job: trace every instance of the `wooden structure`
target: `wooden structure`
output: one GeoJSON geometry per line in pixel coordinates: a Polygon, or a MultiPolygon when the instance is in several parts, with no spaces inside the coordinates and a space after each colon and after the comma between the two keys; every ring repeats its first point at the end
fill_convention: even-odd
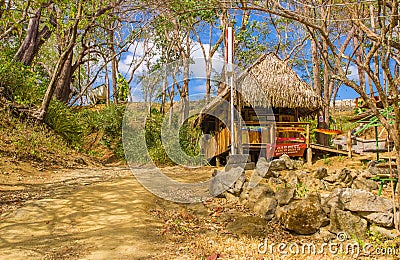
{"type": "MultiPolygon", "coordinates": [[[[299,122],[299,118],[313,114],[322,108],[322,100],[305,82],[300,79],[296,73],[274,54],[270,53],[262,57],[235,79],[234,105],[236,110],[234,130],[234,147],[238,154],[249,153],[253,162],[257,161],[260,156],[269,158],[279,156],[284,153],[290,156],[303,156],[307,149],[307,159],[311,164],[310,128],[308,122],[299,122]]],[[[229,105],[231,96],[230,88],[222,85],[222,89],[217,97],[203,109],[197,121],[206,135],[202,142],[202,152],[208,159],[215,158],[217,164],[226,162],[226,158],[229,154],[231,146],[230,120],[229,105]]]]}
{"type": "MultiPolygon", "coordinates": [[[[354,152],[354,154],[376,153],[376,158],[379,162],[380,157],[380,153],[393,149],[393,142],[387,132],[378,119],[370,109],[349,119],[349,122],[358,123],[359,126],[348,133],[347,138],[343,136],[333,140],[334,144],[343,150],[346,150],[350,153],[354,152]]],[[[391,122],[394,120],[393,107],[391,106],[387,109],[379,109],[380,113],[391,122]]]]}

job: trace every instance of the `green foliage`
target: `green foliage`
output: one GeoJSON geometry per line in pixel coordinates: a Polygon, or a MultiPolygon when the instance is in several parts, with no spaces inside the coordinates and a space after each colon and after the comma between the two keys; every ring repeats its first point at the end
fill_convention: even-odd
{"type": "Polygon", "coordinates": [[[200,149],[199,142],[201,135],[201,129],[197,128],[192,128],[190,124],[190,122],[186,121],[181,127],[179,133],[179,140],[180,146],[185,153],[189,156],[198,156],[200,153],[200,149]]]}
{"type": "Polygon", "coordinates": [[[95,132],[99,132],[103,134],[102,135],[101,143],[109,149],[113,150],[115,155],[120,158],[124,158],[124,154],[122,144],[122,124],[125,106],[119,106],[111,105],[99,110],[82,110],[78,115],[83,126],[83,132],[85,136],[95,132]]]}
{"type": "Polygon", "coordinates": [[[54,131],[60,135],[73,147],[79,149],[83,149],[84,139],[92,133],[102,133],[101,144],[113,151],[116,156],[122,159],[124,158],[124,154],[122,144],[122,120],[125,107],[112,105],[97,111],[95,110],[83,109],[76,111],[73,109],[67,107],[64,103],[56,101],[52,101],[45,119],[45,121],[54,131]]]}
{"type": "Polygon", "coordinates": [[[310,123],[310,142],[312,143],[316,143],[316,132],[312,131],[312,130],[317,128],[318,124],[317,120],[313,117],[310,117],[306,118],[302,118],[301,117],[300,122],[306,122],[310,123]]]}
{"type": "Polygon", "coordinates": [[[83,125],[80,120],[79,115],[75,113],[70,109],[63,103],[58,101],[52,101],[49,107],[48,112],[45,118],[45,123],[50,126],[53,130],[64,138],[69,144],[79,148],[81,147],[82,141],[83,125]]]}
{"type": "Polygon", "coordinates": [[[235,40],[238,41],[238,46],[235,51],[235,55],[239,65],[240,66],[244,67],[251,64],[264,53],[271,49],[270,42],[268,36],[270,33],[268,22],[262,21],[250,21],[246,26],[246,30],[238,30],[238,32],[235,36],[235,40]]]}
{"type": "Polygon", "coordinates": [[[129,93],[129,84],[125,78],[119,73],[117,81],[118,95],[118,100],[122,101],[126,101],[128,97],[129,93]]]}
{"type": "Polygon", "coordinates": [[[154,163],[158,165],[162,164],[169,165],[174,164],[167,154],[162,144],[161,132],[162,128],[163,120],[163,115],[152,109],[152,115],[147,117],[145,128],[145,137],[147,149],[151,159],[154,163]]]}
{"type": "MultiPolygon", "coordinates": [[[[101,134],[100,144],[113,151],[116,156],[121,159],[126,159],[134,163],[147,163],[151,159],[156,165],[172,165],[174,164],[164,147],[168,147],[168,144],[163,144],[161,134],[164,117],[157,109],[153,109],[151,115],[146,117],[145,130],[133,127],[122,136],[123,119],[125,110],[125,106],[119,106],[111,105],[100,110],[93,110],[84,108],[76,109],[67,107],[64,103],[56,101],[52,101],[47,115],[45,121],[52,129],[66,140],[70,146],[80,150],[87,149],[84,145],[87,137],[94,133],[101,134]],[[141,147],[142,140],[146,140],[146,144],[141,147]],[[122,137],[124,140],[125,147],[123,147],[122,137]],[[125,149],[126,155],[130,158],[125,158],[125,149]]],[[[190,122],[186,122],[179,130],[179,145],[184,153],[189,158],[196,156],[200,153],[199,140],[201,133],[201,129],[194,129],[190,127],[190,122]]],[[[88,149],[87,153],[95,154],[94,150],[88,149]]]]}
{"type": "Polygon", "coordinates": [[[34,72],[31,68],[27,67],[20,63],[15,61],[12,59],[14,50],[10,48],[4,48],[0,53],[0,86],[5,87],[12,92],[12,97],[16,103],[23,105],[32,105],[39,104],[45,92],[46,86],[45,81],[40,77],[38,73],[34,72]]]}
{"type": "Polygon", "coordinates": [[[355,107],[354,110],[354,114],[357,115],[362,113],[366,111],[366,109],[364,108],[355,107]]]}
{"type": "Polygon", "coordinates": [[[327,165],[328,166],[332,164],[332,161],[330,157],[326,155],[323,156],[323,161],[324,165],[327,165]]]}
{"type": "Polygon", "coordinates": [[[306,187],[305,185],[304,185],[300,182],[296,184],[296,187],[295,192],[296,196],[302,198],[307,196],[305,195],[307,195],[309,191],[306,187]]]}
{"type": "MultiPolygon", "coordinates": [[[[177,131],[167,131],[163,125],[165,117],[153,108],[151,116],[147,116],[145,128],[145,133],[140,133],[145,135],[146,147],[141,147],[136,144],[135,147],[139,149],[141,153],[146,153],[147,149],[150,158],[146,158],[142,156],[135,150],[129,150],[133,158],[138,160],[145,159],[149,160],[150,159],[157,165],[172,165],[178,163],[188,164],[195,163],[201,158],[197,157],[200,152],[199,139],[201,135],[201,130],[196,128],[191,127],[190,120],[179,127],[178,138],[169,135],[175,135],[177,131]],[[164,140],[162,140],[162,128],[163,130],[164,140]]],[[[173,117],[173,125],[178,125],[178,117],[173,117]]]]}
{"type": "Polygon", "coordinates": [[[0,113],[0,137],[0,147],[2,147],[1,153],[20,159],[25,159],[30,161],[51,163],[55,160],[58,160],[53,157],[63,157],[68,153],[66,143],[63,139],[58,137],[43,124],[37,124],[33,121],[22,118],[14,117],[10,113],[5,110],[1,110],[0,113]]]}
{"type": "Polygon", "coordinates": [[[369,240],[374,246],[380,246],[384,243],[382,242],[386,239],[379,233],[374,231],[368,230],[367,233],[369,240]]]}

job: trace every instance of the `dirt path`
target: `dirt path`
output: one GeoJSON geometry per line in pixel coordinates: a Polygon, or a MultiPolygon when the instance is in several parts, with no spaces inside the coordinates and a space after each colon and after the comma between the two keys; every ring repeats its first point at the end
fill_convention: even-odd
{"type": "MultiPolygon", "coordinates": [[[[321,241],[317,234],[313,237],[294,236],[280,227],[279,223],[266,221],[238,203],[221,198],[214,198],[202,203],[192,204],[181,204],[169,202],[153,195],[140,185],[129,169],[125,167],[87,169],[61,170],[49,172],[38,172],[18,171],[0,175],[0,259],[208,259],[270,259],[275,256],[278,260],[281,255],[273,256],[258,252],[258,246],[267,238],[271,243],[292,242],[302,243],[312,240],[321,241]]],[[[169,176],[176,180],[184,182],[196,182],[209,179],[212,169],[208,167],[199,171],[175,167],[162,169],[169,176]]],[[[298,259],[299,255],[285,255],[285,259],[298,259]]],[[[134,169],[142,173],[149,170],[145,168],[134,169]]],[[[314,254],[303,259],[316,259],[314,254]]],[[[317,259],[336,259],[325,256],[317,259]]]]}
{"type": "MultiPolygon", "coordinates": [[[[149,213],[158,207],[169,208],[184,206],[163,201],[151,194],[141,186],[127,168],[109,168],[100,170],[78,170],[66,173],[59,181],[43,184],[19,184],[22,192],[26,190],[36,191],[38,195],[31,200],[24,202],[22,207],[18,207],[14,210],[7,211],[0,216],[0,259],[20,259],[33,258],[37,259],[68,258],[101,259],[131,259],[156,258],[166,249],[166,241],[160,233],[163,222],[149,213]]],[[[4,192],[7,187],[2,186],[4,192]]]]}

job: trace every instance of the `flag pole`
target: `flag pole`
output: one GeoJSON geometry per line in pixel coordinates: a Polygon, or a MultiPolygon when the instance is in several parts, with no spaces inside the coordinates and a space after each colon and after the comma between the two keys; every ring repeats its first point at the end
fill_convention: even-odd
{"type": "Polygon", "coordinates": [[[226,43],[227,41],[226,48],[227,48],[226,53],[226,57],[228,82],[230,86],[230,107],[231,123],[230,121],[231,127],[230,131],[231,133],[231,155],[235,154],[234,121],[234,87],[233,66],[233,44],[234,46],[233,37],[233,28],[231,27],[227,27],[226,36],[226,43]]]}

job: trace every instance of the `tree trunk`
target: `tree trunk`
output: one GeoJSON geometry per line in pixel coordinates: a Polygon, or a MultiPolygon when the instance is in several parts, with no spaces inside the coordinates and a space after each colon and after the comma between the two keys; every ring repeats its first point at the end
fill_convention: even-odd
{"type": "MultiPolygon", "coordinates": [[[[31,64],[33,60],[37,55],[41,46],[45,43],[45,41],[49,39],[51,35],[51,31],[46,24],[39,32],[39,27],[41,16],[42,7],[40,7],[35,13],[33,17],[29,21],[28,27],[25,38],[14,57],[14,59],[19,61],[23,63],[23,64],[27,66],[31,64]]],[[[51,16],[50,20],[53,25],[55,22],[51,16]]]]}
{"type": "Polygon", "coordinates": [[[113,30],[109,30],[109,39],[110,43],[109,47],[110,49],[110,53],[112,57],[111,66],[111,78],[112,84],[113,100],[114,104],[118,104],[118,97],[117,78],[117,70],[118,66],[116,57],[116,53],[114,47],[114,32],[113,30]]]}
{"type": "MultiPolygon", "coordinates": [[[[312,57],[313,77],[314,89],[318,96],[323,97],[322,88],[322,84],[320,76],[321,76],[321,70],[320,66],[321,64],[321,60],[318,51],[317,43],[313,37],[311,41],[312,53],[312,57]]],[[[323,127],[325,120],[324,110],[319,110],[318,112],[317,125],[318,128],[323,128],[323,127]]],[[[323,134],[319,133],[316,133],[317,143],[322,144],[324,143],[324,138],[323,134]]]]}
{"type": "Polygon", "coordinates": [[[78,13],[73,26],[70,31],[71,37],[65,50],[61,55],[57,63],[53,74],[50,82],[47,89],[41,105],[40,109],[32,115],[39,120],[43,120],[46,114],[56,87],[57,81],[60,76],[65,63],[68,59],[69,54],[71,53],[75,45],[78,31],[78,26],[80,18],[82,11],[82,5],[80,2],[78,5],[78,13]]]}
{"type": "Polygon", "coordinates": [[[181,123],[185,122],[189,116],[190,109],[189,98],[189,86],[190,66],[190,41],[189,34],[187,34],[186,41],[186,49],[183,63],[184,69],[183,67],[184,73],[183,77],[184,77],[181,95],[182,107],[181,123]]]}
{"type": "Polygon", "coordinates": [[[166,93],[168,84],[168,80],[167,76],[168,76],[166,67],[164,69],[162,83],[162,101],[160,109],[160,113],[163,115],[165,114],[166,98],[166,93]]]}
{"type": "Polygon", "coordinates": [[[118,104],[119,98],[118,93],[117,76],[117,62],[116,58],[113,58],[112,63],[112,71],[111,69],[112,80],[113,98],[114,103],[117,104],[118,104]]]}
{"type": "Polygon", "coordinates": [[[56,83],[56,88],[54,94],[56,99],[63,102],[67,103],[70,99],[71,87],[70,88],[73,71],[72,67],[73,57],[73,50],[71,50],[67,57],[67,58],[61,69],[61,72],[59,77],[56,83]]]}
{"type": "Polygon", "coordinates": [[[187,58],[184,62],[184,77],[181,96],[182,107],[182,111],[180,123],[184,123],[187,119],[189,115],[190,110],[189,99],[189,95],[188,97],[189,91],[189,62],[187,58]]]}
{"type": "MultiPolygon", "coordinates": [[[[356,35],[353,40],[354,42],[354,48],[357,50],[355,56],[356,54],[356,60],[358,64],[363,64],[363,48],[360,44],[358,39],[356,35]]],[[[359,78],[359,86],[366,91],[366,81],[365,72],[363,68],[359,65],[357,66],[359,78]]],[[[371,89],[370,88],[371,95],[373,91],[371,93],[371,89]]]]}
{"type": "Polygon", "coordinates": [[[49,105],[55,91],[57,85],[57,81],[60,75],[61,75],[62,69],[68,58],[68,49],[69,49],[70,52],[72,49],[72,45],[71,48],[68,48],[61,56],[56,66],[56,68],[48,87],[42,102],[41,108],[35,113],[32,115],[39,120],[43,120],[45,116],[47,113],[49,105]]]}
{"type": "Polygon", "coordinates": [[[108,71],[108,66],[106,66],[105,69],[105,77],[106,93],[106,105],[109,106],[110,104],[110,90],[109,86],[110,86],[108,71]]]}
{"type": "Polygon", "coordinates": [[[206,103],[208,104],[210,102],[211,96],[211,79],[212,61],[210,57],[206,62],[206,103]]]}
{"type": "MultiPolygon", "coordinates": [[[[330,76],[330,69],[328,63],[328,46],[325,39],[323,39],[322,44],[323,66],[324,71],[323,80],[324,78],[323,87],[323,98],[325,107],[324,108],[324,119],[322,123],[319,128],[325,129],[329,129],[330,125],[330,104],[331,90],[333,87],[331,80],[332,80],[330,76]]],[[[322,134],[321,139],[321,144],[325,146],[329,146],[329,140],[328,135],[324,134],[322,134]]]]}
{"type": "Polygon", "coordinates": [[[174,84],[173,82],[171,90],[169,93],[170,104],[169,113],[169,126],[171,126],[172,125],[174,109],[174,98],[175,92],[174,94],[175,88],[175,84],[174,86],[175,82],[174,84]]]}

